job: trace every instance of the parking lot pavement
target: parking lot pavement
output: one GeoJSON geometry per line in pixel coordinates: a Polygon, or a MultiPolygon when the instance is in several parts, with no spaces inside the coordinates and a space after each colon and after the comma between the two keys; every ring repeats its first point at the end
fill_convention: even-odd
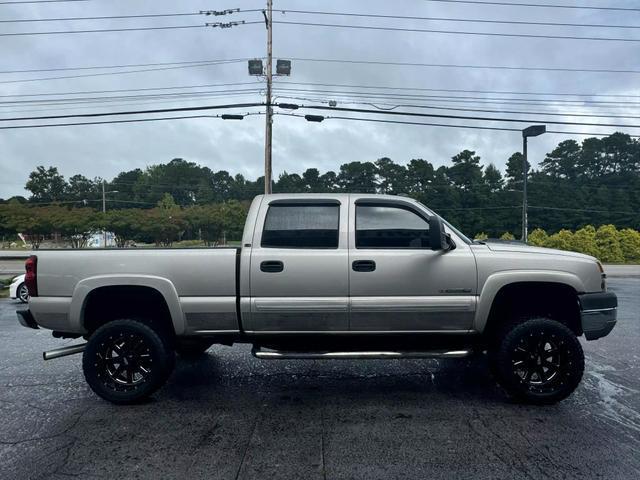
{"type": "Polygon", "coordinates": [[[342,361],[260,361],[251,357],[247,346],[213,347],[203,361],[179,363],[168,385],[143,406],[117,407],[96,398],[84,383],[78,355],[43,363],[40,351],[62,345],[45,330],[32,331],[18,326],[15,315],[17,304],[6,299],[0,302],[0,479],[122,478],[163,479],[179,478],[388,479],[525,479],[640,478],[640,278],[620,278],[609,281],[620,300],[619,322],[611,335],[597,342],[584,342],[587,358],[584,381],[571,398],[555,406],[537,407],[512,404],[489,378],[484,361],[371,360],[366,362],[342,361]]]}

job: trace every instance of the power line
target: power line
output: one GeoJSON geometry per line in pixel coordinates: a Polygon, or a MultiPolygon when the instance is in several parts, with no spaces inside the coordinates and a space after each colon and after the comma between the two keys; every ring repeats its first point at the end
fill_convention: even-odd
{"type": "Polygon", "coordinates": [[[561,96],[569,96],[602,97],[640,98],[640,95],[612,94],[573,93],[563,92],[559,93],[555,92],[533,92],[511,91],[489,90],[450,89],[415,87],[400,87],[373,85],[334,84],[328,83],[300,82],[280,81],[277,84],[286,85],[290,84],[295,85],[322,86],[331,87],[340,87],[387,90],[418,91],[450,92],[455,93],[482,93],[512,95],[538,95],[561,96]]]}
{"type": "MultiPolygon", "coordinates": [[[[436,101],[441,103],[471,105],[475,104],[482,105],[494,105],[507,106],[511,108],[517,105],[529,107],[533,106],[550,108],[571,106],[572,108],[593,109],[599,108],[616,109],[626,109],[631,108],[625,104],[603,105],[589,105],[575,104],[559,105],[542,101],[512,101],[509,99],[497,100],[485,100],[480,97],[474,100],[462,99],[460,97],[442,96],[430,97],[399,95],[371,94],[351,94],[332,91],[325,92],[321,91],[305,90],[297,90],[303,95],[307,96],[311,95],[322,101],[329,99],[346,102],[365,99],[369,102],[388,101],[388,99],[417,102],[422,103],[436,101]]],[[[277,95],[282,98],[298,98],[286,92],[277,95]]]]}
{"type": "Polygon", "coordinates": [[[87,90],[83,91],[63,92],[36,93],[34,94],[18,94],[0,95],[0,98],[15,97],[31,97],[42,96],[65,95],[97,94],[106,93],[133,92],[143,91],[164,90],[200,88],[228,86],[261,85],[257,82],[253,81],[251,82],[237,82],[214,84],[206,84],[187,86],[161,87],[146,87],[131,89],[87,90]]]}
{"type": "Polygon", "coordinates": [[[151,94],[110,96],[90,97],[59,98],[30,100],[0,101],[0,106],[41,105],[62,105],[71,104],[94,103],[131,100],[152,99],[179,98],[204,96],[220,94],[223,95],[234,93],[254,93],[260,90],[256,88],[249,88],[247,89],[231,89],[193,92],[180,92],[151,94]]]}
{"type": "Polygon", "coordinates": [[[516,66],[494,65],[476,65],[454,64],[421,63],[413,62],[376,61],[337,59],[306,58],[294,57],[287,57],[293,61],[302,62],[316,62],[329,63],[350,64],[373,65],[398,66],[425,67],[448,68],[473,69],[519,70],[526,71],[543,71],[566,72],[595,73],[611,73],[640,74],[640,70],[625,69],[586,68],[548,67],[532,67],[516,66]]]}
{"type": "Polygon", "coordinates": [[[167,30],[180,29],[203,28],[207,26],[199,23],[198,25],[183,25],[161,26],[139,27],[112,28],[106,29],[76,30],[55,31],[33,32],[24,32],[0,33],[0,36],[25,36],[71,34],[100,33],[118,32],[139,31],[167,30]]]}
{"type": "MultiPolygon", "coordinates": [[[[289,9],[285,10],[273,10],[285,14],[290,14],[288,13],[301,14],[366,18],[394,19],[432,21],[498,24],[522,25],[545,26],[580,27],[599,28],[640,29],[640,26],[634,25],[587,24],[581,23],[550,22],[532,21],[501,20],[442,17],[407,16],[397,15],[372,14],[351,12],[334,12],[322,11],[294,10],[289,9]]],[[[241,12],[246,12],[246,10],[241,10],[241,12]]]]}
{"type": "MultiPolygon", "coordinates": [[[[523,129],[504,127],[496,127],[472,125],[448,124],[419,122],[395,120],[379,119],[357,117],[335,116],[325,116],[325,120],[335,119],[340,120],[360,121],[365,122],[409,125],[424,126],[430,126],[450,128],[475,129],[480,130],[503,131],[516,132],[521,133],[523,129]]],[[[573,131],[566,131],[548,130],[545,132],[550,134],[573,135],[598,137],[606,137],[611,135],[611,133],[581,132],[573,131]]],[[[303,118],[306,116],[293,113],[279,113],[277,115],[289,116],[303,118]]],[[[640,138],[640,135],[628,135],[634,138],[640,138]]]]}
{"type": "MultiPolygon", "coordinates": [[[[540,120],[524,119],[502,118],[471,116],[464,116],[444,114],[421,113],[413,112],[383,111],[371,109],[323,106],[317,105],[300,105],[299,108],[318,110],[328,110],[359,113],[369,113],[391,115],[451,119],[462,120],[494,121],[516,123],[536,123],[540,120]]],[[[640,128],[640,125],[631,125],[604,123],[572,122],[548,120],[545,123],[560,125],[588,126],[603,127],[640,128]]]]}
{"type": "Polygon", "coordinates": [[[243,108],[264,106],[264,103],[235,103],[237,104],[215,105],[199,106],[162,109],[142,110],[126,111],[89,113],[62,115],[38,116],[26,117],[0,118],[0,122],[14,121],[49,120],[71,118],[86,118],[108,116],[128,115],[149,114],[175,112],[213,110],[227,108],[243,108]]]}
{"type": "Polygon", "coordinates": [[[578,209],[572,208],[554,207],[538,206],[528,205],[529,208],[550,210],[565,211],[583,212],[598,213],[607,213],[635,215],[640,215],[636,210],[636,212],[630,211],[614,211],[608,210],[586,209],[578,209]]]}
{"type": "Polygon", "coordinates": [[[27,4],[50,3],[61,3],[82,2],[91,1],[89,0],[23,0],[19,1],[0,1],[0,5],[17,4],[17,5],[22,4],[27,4]]]}
{"type": "Polygon", "coordinates": [[[219,65],[223,65],[242,62],[247,60],[241,60],[229,60],[213,62],[206,62],[198,64],[180,65],[176,66],[142,69],[117,72],[106,72],[66,76],[48,77],[14,80],[8,80],[0,81],[0,84],[4,84],[21,83],[52,80],[82,78],[104,76],[128,74],[136,73],[171,70],[185,68],[201,67],[219,65]]]}
{"type": "Polygon", "coordinates": [[[284,21],[278,20],[273,22],[277,24],[319,27],[368,30],[427,33],[454,35],[488,36],[495,37],[530,38],[562,40],[610,41],[625,42],[640,42],[640,39],[619,37],[591,37],[585,36],[563,35],[534,34],[494,32],[480,32],[432,29],[423,29],[400,27],[390,27],[357,25],[319,23],[306,22],[284,21]]]}
{"type": "Polygon", "coordinates": [[[614,7],[604,7],[581,5],[553,4],[521,3],[497,1],[471,0],[424,0],[429,2],[450,3],[470,4],[493,5],[498,6],[521,7],[544,8],[576,9],[614,11],[640,11],[640,8],[614,7]]]}
{"type": "MultiPolygon", "coordinates": [[[[640,119],[640,116],[621,115],[609,113],[590,114],[571,112],[552,112],[499,110],[468,108],[455,107],[436,105],[393,104],[386,103],[358,101],[344,102],[341,103],[369,105],[382,111],[390,111],[400,107],[410,108],[431,109],[457,111],[463,111],[489,113],[500,113],[524,115],[542,115],[568,117],[617,118],[628,119],[640,119]],[[389,108],[383,108],[379,105],[389,106],[389,108]]],[[[328,100],[322,100],[318,98],[292,97],[281,97],[283,98],[307,101],[320,101],[322,103],[328,103],[328,100]]]]}
{"type": "Polygon", "coordinates": [[[144,18],[157,18],[170,17],[193,16],[199,16],[200,12],[195,12],[191,13],[175,13],[153,14],[124,15],[106,16],[75,17],[42,18],[33,19],[20,19],[0,20],[0,23],[19,23],[42,22],[65,21],[103,20],[131,19],[144,18]]]}
{"type": "MultiPolygon", "coordinates": [[[[117,120],[82,122],[61,123],[53,124],[20,125],[14,126],[0,126],[0,129],[25,129],[36,128],[61,127],[91,125],[116,124],[125,123],[135,123],[172,120],[205,118],[222,118],[223,115],[194,115],[192,116],[181,116],[159,117],[136,119],[117,120]]],[[[249,113],[243,114],[243,116],[261,115],[263,112],[251,112],[249,113]]]]}
{"type": "Polygon", "coordinates": [[[0,71],[0,74],[30,73],[43,72],[70,71],[85,70],[96,70],[120,68],[148,67],[153,66],[169,66],[188,65],[203,64],[223,62],[232,62],[249,60],[249,58],[237,58],[233,59],[210,59],[195,61],[165,62],[146,63],[136,64],[97,65],[87,66],[63,67],[40,69],[17,69],[0,71]]]}
{"type": "Polygon", "coordinates": [[[440,99],[475,100],[490,100],[504,102],[504,103],[515,102],[530,104],[556,104],[578,106],[586,104],[590,105],[621,106],[636,105],[640,105],[640,102],[628,101],[576,100],[555,99],[533,98],[513,98],[491,97],[465,96],[439,95],[413,94],[383,93],[369,93],[354,91],[328,90],[320,89],[308,89],[282,88],[278,87],[278,91],[284,91],[312,93],[320,92],[329,95],[333,94],[352,95],[363,95],[371,98],[376,96],[384,98],[417,98],[440,99]]]}

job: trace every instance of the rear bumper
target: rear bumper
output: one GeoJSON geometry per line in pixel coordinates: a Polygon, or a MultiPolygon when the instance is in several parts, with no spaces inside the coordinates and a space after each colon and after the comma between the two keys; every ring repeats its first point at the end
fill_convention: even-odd
{"type": "Polygon", "coordinates": [[[19,310],[15,313],[17,313],[18,320],[21,325],[27,328],[35,329],[39,328],[30,310],[19,310]]]}
{"type": "Polygon", "coordinates": [[[600,293],[591,293],[579,295],[579,301],[581,312],[581,321],[583,331],[587,340],[594,340],[605,336],[609,334],[615,326],[617,319],[617,298],[614,293],[606,292],[600,293]]]}

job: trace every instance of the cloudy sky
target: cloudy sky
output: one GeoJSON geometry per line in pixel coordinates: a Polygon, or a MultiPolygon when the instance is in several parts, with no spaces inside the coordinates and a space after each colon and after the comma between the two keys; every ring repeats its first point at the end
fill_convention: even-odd
{"type": "MultiPolygon", "coordinates": [[[[277,79],[276,87],[298,90],[276,91],[280,102],[318,103],[336,99],[340,106],[371,108],[370,102],[384,108],[405,104],[494,110],[639,116],[640,74],[461,68],[320,62],[302,59],[330,59],[377,62],[622,70],[640,70],[639,42],[525,38],[325,27],[279,23],[274,26],[274,58],[294,58],[291,77],[277,79]],[[483,93],[445,92],[436,89],[479,90],[483,93]],[[372,89],[367,86],[434,90],[372,89]],[[554,92],[597,96],[556,96],[554,92]],[[336,88],[302,83],[344,85],[336,88]],[[524,92],[510,95],[484,92],[524,92]],[[524,98],[539,102],[516,103],[524,98]]],[[[177,63],[262,57],[266,54],[264,22],[222,29],[198,28],[72,34],[0,36],[0,106],[1,118],[177,107],[263,101],[264,82],[248,76],[246,62],[193,66],[177,63]],[[129,96],[199,92],[197,97],[134,98],[129,96]],[[69,104],[70,98],[90,98],[93,103],[69,104]],[[85,69],[135,64],[131,67],[85,69]],[[95,97],[127,97],[96,101],[95,97]],[[45,102],[60,97],[66,103],[45,102]]],[[[66,178],[74,174],[110,179],[120,171],[168,161],[175,157],[254,178],[263,173],[264,116],[257,115],[233,122],[213,118],[71,127],[0,130],[0,197],[25,194],[23,187],[29,172],[39,165],[56,165],[66,178]]],[[[402,164],[419,157],[440,165],[464,148],[475,150],[486,164],[492,162],[502,169],[509,155],[522,147],[520,133],[334,120],[311,124],[300,118],[277,116],[274,122],[274,176],[283,171],[300,172],[312,166],[325,171],[348,161],[372,161],[385,155],[402,164]]],[[[498,6],[419,0],[335,0],[315,1],[274,0],[274,8],[288,13],[274,12],[274,20],[279,21],[481,32],[640,39],[640,29],[499,24],[297,14],[291,10],[450,18],[640,26],[640,12],[498,6]]],[[[181,13],[194,13],[206,8],[251,10],[264,8],[266,1],[90,0],[54,3],[0,4],[0,20],[181,13]]],[[[201,25],[208,21],[262,21],[262,13],[255,11],[217,17],[194,16],[17,23],[0,23],[0,34],[160,26],[201,25]]],[[[527,119],[637,124],[638,120],[620,118],[555,116],[468,112],[400,107],[396,110],[527,119]]],[[[530,141],[530,158],[535,164],[561,140],[582,136],[548,134],[530,141]]],[[[639,8],[637,0],[562,0],[564,4],[639,8]]],[[[549,125],[552,130],[607,133],[618,130],[640,135],[640,128],[627,128],[549,125]]],[[[411,119],[424,122],[519,128],[528,124],[465,120],[411,119]]],[[[1,125],[29,125],[46,121],[13,122],[1,125]]],[[[401,120],[405,118],[378,115],[369,118],[401,120]]],[[[533,2],[558,4],[549,0],[533,2]]]]}

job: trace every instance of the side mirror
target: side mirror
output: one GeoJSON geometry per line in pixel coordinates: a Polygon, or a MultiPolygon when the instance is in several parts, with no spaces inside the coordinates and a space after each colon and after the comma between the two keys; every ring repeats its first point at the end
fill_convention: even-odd
{"type": "Polygon", "coordinates": [[[443,223],[440,217],[434,215],[429,218],[429,248],[432,250],[449,250],[450,246],[448,236],[445,231],[443,223]]]}

